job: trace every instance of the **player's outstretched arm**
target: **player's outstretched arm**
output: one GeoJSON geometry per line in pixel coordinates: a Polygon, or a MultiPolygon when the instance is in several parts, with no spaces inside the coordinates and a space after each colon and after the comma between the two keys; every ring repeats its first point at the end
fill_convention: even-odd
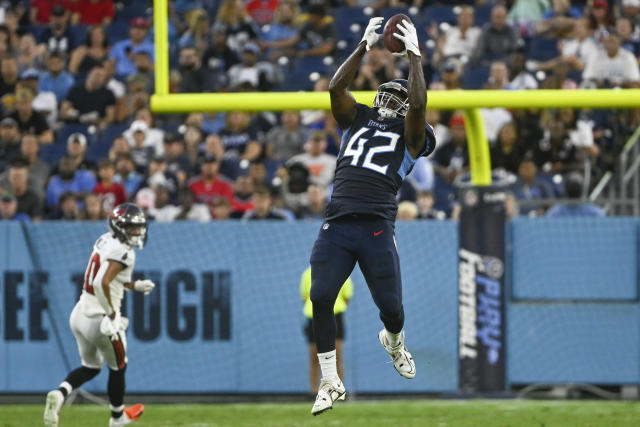
{"type": "Polygon", "coordinates": [[[405,120],[405,128],[404,132],[405,142],[410,155],[414,158],[418,157],[424,152],[426,141],[426,105],[427,101],[426,86],[422,69],[421,58],[416,30],[412,23],[405,20],[397,26],[399,33],[394,33],[394,36],[404,42],[407,52],[409,62],[408,93],[409,108],[405,120]]]}
{"type": "Polygon", "coordinates": [[[359,65],[365,53],[378,41],[380,35],[375,31],[380,28],[383,20],[380,16],[370,19],[362,40],[351,55],[347,59],[338,69],[331,80],[329,86],[332,113],[337,122],[342,129],[348,128],[355,119],[357,112],[355,98],[349,93],[348,88],[354,78],[359,65]]]}

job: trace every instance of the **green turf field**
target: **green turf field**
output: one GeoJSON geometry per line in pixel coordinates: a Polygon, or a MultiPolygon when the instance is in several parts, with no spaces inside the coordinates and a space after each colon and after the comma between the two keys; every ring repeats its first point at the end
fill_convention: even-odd
{"type": "MultiPolygon", "coordinates": [[[[603,426],[611,427],[626,426],[640,426],[640,403],[631,402],[580,401],[461,400],[414,400],[410,401],[367,401],[339,403],[331,410],[315,418],[309,414],[311,403],[271,404],[147,405],[145,413],[139,422],[135,423],[135,427],[154,426],[190,426],[194,427],[217,426],[364,426],[368,427],[441,426],[603,426]]],[[[107,426],[108,408],[94,405],[76,405],[63,408],[60,426],[107,426]]],[[[40,426],[43,407],[39,405],[0,405],[0,427],[17,427],[40,426]]]]}

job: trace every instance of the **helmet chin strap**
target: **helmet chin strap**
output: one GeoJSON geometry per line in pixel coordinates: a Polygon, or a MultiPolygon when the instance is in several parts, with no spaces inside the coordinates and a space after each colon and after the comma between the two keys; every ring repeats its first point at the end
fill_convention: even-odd
{"type": "Polygon", "coordinates": [[[393,110],[383,107],[379,107],[378,110],[379,115],[386,118],[393,118],[397,117],[397,113],[393,110]]]}

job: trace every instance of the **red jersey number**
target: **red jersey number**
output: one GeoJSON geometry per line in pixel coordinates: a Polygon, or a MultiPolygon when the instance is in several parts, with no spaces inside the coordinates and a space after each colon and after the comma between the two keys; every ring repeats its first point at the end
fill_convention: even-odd
{"type": "Polygon", "coordinates": [[[98,271],[100,267],[100,257],[98,253],[95,253],[90,259],[84,277],[84,290],[90,294],[94,295],[94,288],[92,284],[98,271]]]}

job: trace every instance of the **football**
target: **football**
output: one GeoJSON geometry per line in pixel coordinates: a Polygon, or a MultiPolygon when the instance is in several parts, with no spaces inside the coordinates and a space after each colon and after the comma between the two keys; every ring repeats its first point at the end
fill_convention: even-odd
{"type": "Polygon", "coordinates": [[[397,27],[398,23],[400,23],[404,20],[411,22],[410,18],[404,14],[396,14],[389,19],[386,23],[384,27],[383,34],[383,39],[384,45],[390,52],[395,53],[404,51],[405,49],[404,43],[400,40],[393,36],[394,33],[398,32],[397,27]]]}

